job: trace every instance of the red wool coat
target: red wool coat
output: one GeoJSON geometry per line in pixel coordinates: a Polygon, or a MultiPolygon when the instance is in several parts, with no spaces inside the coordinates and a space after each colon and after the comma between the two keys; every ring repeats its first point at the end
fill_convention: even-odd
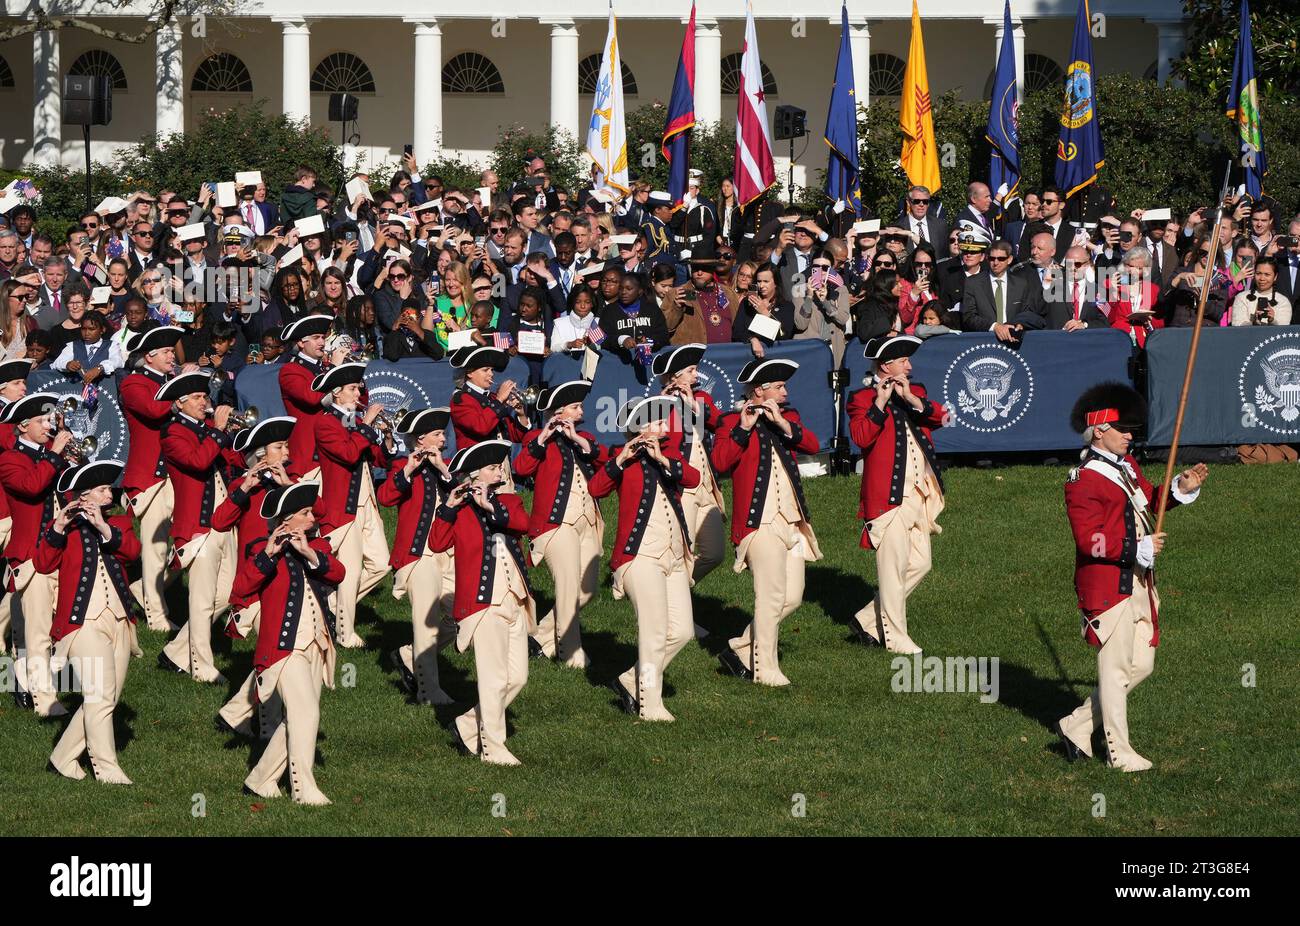
{"type": "MultiPolygon", "coordinates": [[[[1080,467],[1072,470],[1065,486],[1066,509],[1076,548],[1075,583],[1078,605],[1085,618],[1091,619],[1130,597],[1133,591],[1133,578],[1138,542],[1136,534],[1136,514],[1123,488],[1099,473],[1080,467]]],[[[1132,455],[1125,458],[1136,474],[1136,483],[1143,491],[1153,512],[1160,490],[1148,481],[1132,455]]],[[[1100,641],[1089,626],[1086,639],[1094,646],[1100,646],[1100,641]]],[[[1181,504],[1171,492],[1168,508],[1181,504]]],[[[1153,643],[1158,643],[1158,623],[1153,643]]]]}
{"type": "Polygon", "coordinates": [[[137,560],[141,552],[141,545],[134,531],[130,515],[118,515],[107,519],[111,532],[110,540],[104,541],[97,530],[81,519],[75,519],[67,526],[68,534],[60,533],[51,525],[43,536],[43,541],[36,553],[34,565],[43,574],[58,573],[58,597],[51,632],[51,640],[57,642],[83,625],[89,600],[85,593],[94,580],[97,562],[102,557],[110,582],[117,593],[130,619],[134,624],[139,606],[132,594],[124,569],[127,563],[137,560]]]}
{"type": "Polygon", "coordinates": [[[282,364],[277,378],[286,415],[296,418],[297,426],[291,431],[288,441],[290,456],[289,473],[299,477],[316,467],[316,444],[314,421],[324,412],[320,403],[324,393],[311,390],[311,384],[315,377],[327,368],[322,362],[312,362],[300,354],[282,364]]]}
{"type": "Polygon", "coordinates": [[[257,645],[254,656],[254,669],[259,673],[289,656],[293,651],[305,595],[314,593],[332,639],[335,635],[335,617],[329,606],[329,595],[345,576],[344,566],[330,551],[330,542],[319,536],[310,540],[309,545],[318,555],[319,564],[315,569],[307,567],[301,557],[287,543],[275,557],[265,553],[266,538],[254,542],[239,567],[233,584],[233,594],[245,599],[261,600],[262,605],[257,645]]]}
{"type": "Polygon", "coordinates": [[[233,488],[235,474],[242,469],[243,458],[229,448],[230,435],[213,427],[210,420],[202,424],[175,415],[163,428],[161,445],[164,460],[174,493],[174,504],[170,535],[178,548],[194,537],[213,530],[212,519],[217,506],[215,492],[218,475],[225,480],[227,493],[233,488]]]}
{"type": "Polygon", "coordinates": [[[454,549],[456,576],[453,617],[459,622],[485,609],[490,605],[496,562],[491,535],[498,532],[504,535],[511,554],[531,595],[526,564],[519,539],[526,534],[529,526],[528,514],[519,497],[515,493],[494,494],[494,511],[490,514],[469,500],[454,508],[440,505],[429,540],[429,549],[436,553],[454,549]]]}
{"type": "Polygon", "coordinates": [[[395,571],[420,558],[427,546],[438,508],[452,485],[449,481],[444,481],[440,473],[427,463],[422,463],[408,480],[404,471],[409,458],[404,457],[394,460],[389,470],[389,478],[376,489],[376,497],[381,505],[398,508],[398,520],[390,557],[390,565],[395,571]]]}
{"type": "Polygon", "coordinates": [[[771,449],[774,444],[780,448],[778,456],[794,489],[801,513],[805,521],[811,522],[798,471],[797,453],[814,454],[821,448],[818,438],[802,425],[799,413],[792,408],[784,408],[781,413],[791,426],[792,435],[788,439],[777,428],[760,419],[749,432],[740,426],[740,412],[732,412],[724,415],[719,423],[711,460],[718,474],[731,474],[733,504],[731,540],[737,545],[759,526],[771,477],[771,449]]]}
{"type": "Polygon", "coordinates": [[[124,377],[119,388],[119,395],[128,430],[129,440],[128,456],[121,483],[131,498],[161,481],[167,474],[161,450],[161,434],[163,426],[171,419],[172,402],[154,400],[154,396],[167,379],[163,374],[144,368],[124,377]]]}
{"type": "Polygon", "coordinates": [[[484,440],[497,439],[508,439],[515,443],[522,443],[525,435],[525,429],[520,425],[513,409],[496,400],[493,394],[483,395],[470,388],[461,388],[453,394],[450,409],[457,452],[484,440]]]}
{"type": "Polygon", "coordinates": [[[33,559],[39,539],[50,525],[54,517],[55,499],[55,484],[58,476],[68,465],[63,459],[44,449],[36,449],[18,441],[13,449],[0,452],[0,484],[8,498],[12,522],[11,535],[3,553],[13,567],[33,559]]]}
{"type": "MultiPolygon", "coordinates": [[[[883,411],[875,407],[876,391],[873,385],[857,391],[850,396],[847,407],[851,440],[863,451],[863,469],[858,516],[864,522],[872,521],[901,504],[905,489],[906,433],[909,428],[942,486],[931,436],[932,430],[943,426],[944,409],[928,399],[925,386],[913,382],[910,389],[923,403],[923,409],[918,412],[901,398],[892,398],[883,411]]],[[[869,548],[871,541],[864,530],[861,545],[869,548]]]]}
{"type": "Polygon", "coordinates": [[[550,531],[562,522],[572,485],[574,468],[580,468],[589,486],[595,470],[606,462],[609,453],[592,434],[584,431],[577,432],[593,449],[585,455],[566,437],[554,434],[544,446],[538,443],[539,429],[528,431],[523,440],[523,452],[516,457],[513,468],[517,476],[534,477],[534,491],[529,536],[535,539],[550,531]]]}
{"type": "Polygon", "coordinates": [[[365,469],[372,462],[380,466],[388,466],[388,457],[383,448],[379,432],[357,418],[355,426],[350,430],[344,423],[342,412],[331,407],[315,420],[315,440],[321,473],[321,493],[323,516],[332,529],[351,523],[356,515],[365,469]]]}
{"type": "Polygon", "coordinates": [[[646,515],[651,511],[656,492],[665,493],[682,532],[684,548],[690,549],[691,538],[680,503],[681,491],[699,486],[700,472],[682,459],[679,451],[666,441],[660,448],[669,465],[666,470],[653,460],[639,453],[630,460],[626,468],[621,468],[616,459],[622,448],[611,448],[605,465],[597,470],[589,484],[589,489],[594,498],[602,498],[618,489],[619,505],[615,543],[611,555],[610,567],[613,572],[635,557],[640,547],[648,523],[646,515]]]}

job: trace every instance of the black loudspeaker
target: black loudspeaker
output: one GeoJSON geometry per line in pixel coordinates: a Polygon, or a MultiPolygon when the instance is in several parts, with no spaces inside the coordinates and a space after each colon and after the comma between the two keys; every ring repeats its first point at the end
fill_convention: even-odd
{"type": "Polygon", "coordinates": [[[329,107],[328,120],[332,122],[347,122],[356,121],[358,117],[358,98],[350,94],[344,93],[331,93],[329,101],[329,107]]]}
{"type": "Polygon", "coordinates": [[[791,105],[776,106],[774,124],[774,140],[784,140],[801,138],[807,134],[806,125],[806,111],[791,105]]]}
{"type": "Polygon", "coordinates": [[[62,122],[66,124],[93,125],[108,125],[112,120],[112,84],[110,78],[79,75],[69,75],[64,78],[62,122]]]}

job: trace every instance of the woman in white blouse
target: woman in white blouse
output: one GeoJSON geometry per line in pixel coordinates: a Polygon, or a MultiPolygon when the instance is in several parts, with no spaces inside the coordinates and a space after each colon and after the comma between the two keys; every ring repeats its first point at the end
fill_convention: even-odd
{"type": "Polygon", "coordinates": [[[1236,296],[1232,306],[1231,321],[1232,326],[1270,325],[1287,325],[1291,323],[1292,307],[1288,298],[1274,290],[1278,271],[1277,264],[1272,257],[1262,257],[1257,261],[1251,285],[1236,296]]]}

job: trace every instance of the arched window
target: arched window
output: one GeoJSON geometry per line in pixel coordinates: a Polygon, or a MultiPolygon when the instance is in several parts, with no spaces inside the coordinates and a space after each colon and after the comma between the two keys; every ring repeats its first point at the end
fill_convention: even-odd
{"type": "Polygon", "coordinates": [[[1026,54],[1024,68],[1024,86],[1025,92],[1047,89],[1063,89],[1065,72],[1054,60],[1046,56],[1038,54],[1026,54]]]}
{"type": "Polygon", "coordinates": [[[0,55],[0,89],[11,89],[15,87],[15,81],[13,73],[7,61],[0,55]]]}
{"type": "Polygon", "coordinates": [[[109,77],[114,91],[127,91],[127,82],[124,69],[116,57],[106,51],[95,49],[83,53],[71,65],[67,73],[74,76],[109,77]]]}
{"type": "Polygon", "coordinates": [[[901,96],[906,65],[903,60],[894,55],[886,53],[871,54],[868,61],[869,77],[869,89],[871,97],[884,96],[901,96]]]}
{"type": "MultiPolygon", "coordinates": [[[[597,53],[588,56],[580,61],[578,67],[579,93],[585,95],[595,95],[598,78],[598,74],[602,61],[602,54],[597,53]]],[[[625,96],[638,95],[638,90],[635,76],[625,61],[620,61],[623,84],[623,91],[625,96]]]]}
{"type": "MultiPolygon", "coordinates": [[[[742,53],[733,53],[724,57],[721,62],[721,94],[738,95],[741,87],[741,69],[742,53]]],[[[775,96],[779,95],[777,84],[772,72],[765,62],[760,61],[761,73],[764,95],[775,96]]]]}
{"type": "Polygon", "coordinates": [[[247,67],[239,57],[227,52],[217,52],[204,59],[197,67],[191,82],[191,92],[220,93],[251,93],[253,89],[251,75],[247,67]]]}
{"type": "Polygon", "coordinates": [[[504,94],[504,83],[499,69],[487,57],[475,52],[463,52],[452,57],[442,69],[442,88],[444,92],[482,94],[504,94]]]}
{"type": "Polygon", "coordinates": [[[316,67],[310,79],[310,88],[311,92],[334,93],[376,93],[376,88],[372,72],[366,64],[356,55],[346,52],[336,52],[325,57],[316,67]]]}

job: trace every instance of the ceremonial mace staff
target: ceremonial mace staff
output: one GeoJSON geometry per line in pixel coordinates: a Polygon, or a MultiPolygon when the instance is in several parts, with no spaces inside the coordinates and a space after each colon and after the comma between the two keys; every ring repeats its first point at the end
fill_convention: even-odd
{"type": "Polygon", "coordinates": [[[1227,167],[1210,244],[1210,249],[1205,276],[1202,283],[1170,448],[1158,502],[1155,534],[1162,531],[1174,474],[1178,447],[1191,385],[1205,310],[1213,278],[1220,245],[1220,230],[1226,211],[1231,165],[1231,159],[1227,167]]]}

